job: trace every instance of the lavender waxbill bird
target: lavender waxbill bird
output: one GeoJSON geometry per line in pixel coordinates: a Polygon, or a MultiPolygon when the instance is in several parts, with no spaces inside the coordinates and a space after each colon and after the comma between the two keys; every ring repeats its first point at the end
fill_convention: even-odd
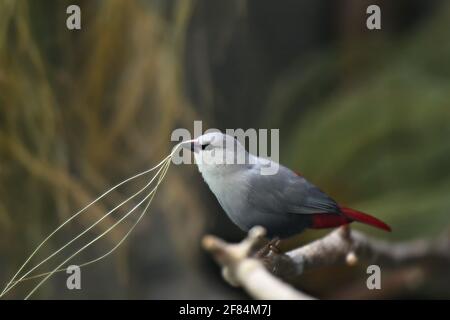
{"type": "Polygon", "coordinates": [[[247,152],[243,146],[234,137],[218,132],[204,134],[196,139],[184,142],[182,146],[193,151],[195,160],[201,174],[222,207],[232,221],[243,230],[247,231],[254,226],[259,225],[265,228],[269,237],[275,237],[286,238],[299,233],[308,228],[316,229],[336,227],[356,221],[388,231],[392,230],[387,224],[367,214],[340,205],[325,193],[301,176],[280,164],[276,173],[272,175],[261,175],[261,167],[271,160],[260,158],[247,152]],[[224,159],[234,159],[232,163],[224,159]],[[237,159],[246,159],[238,163],[237,159]]]}

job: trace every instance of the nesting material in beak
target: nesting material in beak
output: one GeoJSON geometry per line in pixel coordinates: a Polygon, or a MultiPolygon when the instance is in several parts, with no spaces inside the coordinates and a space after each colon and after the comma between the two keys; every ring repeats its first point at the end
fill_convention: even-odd
{"type": "Polygon", "coordinates": [[[197,153],[201,148],[200,149],[200,144],[195,140],[189,140],[184,142],[183,142],[181,146],[184,148],[197,153]]]}

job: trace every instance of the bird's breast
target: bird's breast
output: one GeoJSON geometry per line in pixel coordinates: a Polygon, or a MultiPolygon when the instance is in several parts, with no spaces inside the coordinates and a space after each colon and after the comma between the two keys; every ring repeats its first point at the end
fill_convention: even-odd
{"type": "Polygon", "coordinates": [[[240,176],[233,173],[221,177],[217,176],[212,176],[207,173],[203,172],[202,175],[205,181],[230,219],[243,230],[247,230],[252,221],[248,221],[246,212],[248,208],[248,197],[249,187],[245,180],[245,177],[240,176]]]}

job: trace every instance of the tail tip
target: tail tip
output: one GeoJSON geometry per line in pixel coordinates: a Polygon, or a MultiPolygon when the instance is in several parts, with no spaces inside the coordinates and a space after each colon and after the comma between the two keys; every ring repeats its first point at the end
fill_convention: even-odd
{"type": "Polygon", "coordinates": [[[392,228],[388,225],[384,223],[381,227],[380,225],[380,229],[381,229],[387,232],[392,232],[392,228]]]}
{"type": "Polygon", "coordinates": [[[367,224],[387,232],[392,232],[392,228],[387,224],[380,220],[372,216],[362,212],[349,208],[345,207],[341,207],[342,212],[349,218],[353,220],[353,221],[357,221],[362,223],[367,224]]]}

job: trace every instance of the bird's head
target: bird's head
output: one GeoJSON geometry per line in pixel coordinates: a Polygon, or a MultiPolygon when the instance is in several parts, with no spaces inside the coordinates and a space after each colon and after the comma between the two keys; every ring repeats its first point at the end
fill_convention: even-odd
{"type": "Polygon", "coordinates": [[[211,132],[198,137],[199,138],[187,141],[182,144],[183,148],[191,150],[194,154],[195,161],[202,173],[207,171],[212,173],[227,172],[231,170],[236,170],[241,167],[249,164],[249,156],[244,147],[235,137],[218,132],[211,132]]]}

